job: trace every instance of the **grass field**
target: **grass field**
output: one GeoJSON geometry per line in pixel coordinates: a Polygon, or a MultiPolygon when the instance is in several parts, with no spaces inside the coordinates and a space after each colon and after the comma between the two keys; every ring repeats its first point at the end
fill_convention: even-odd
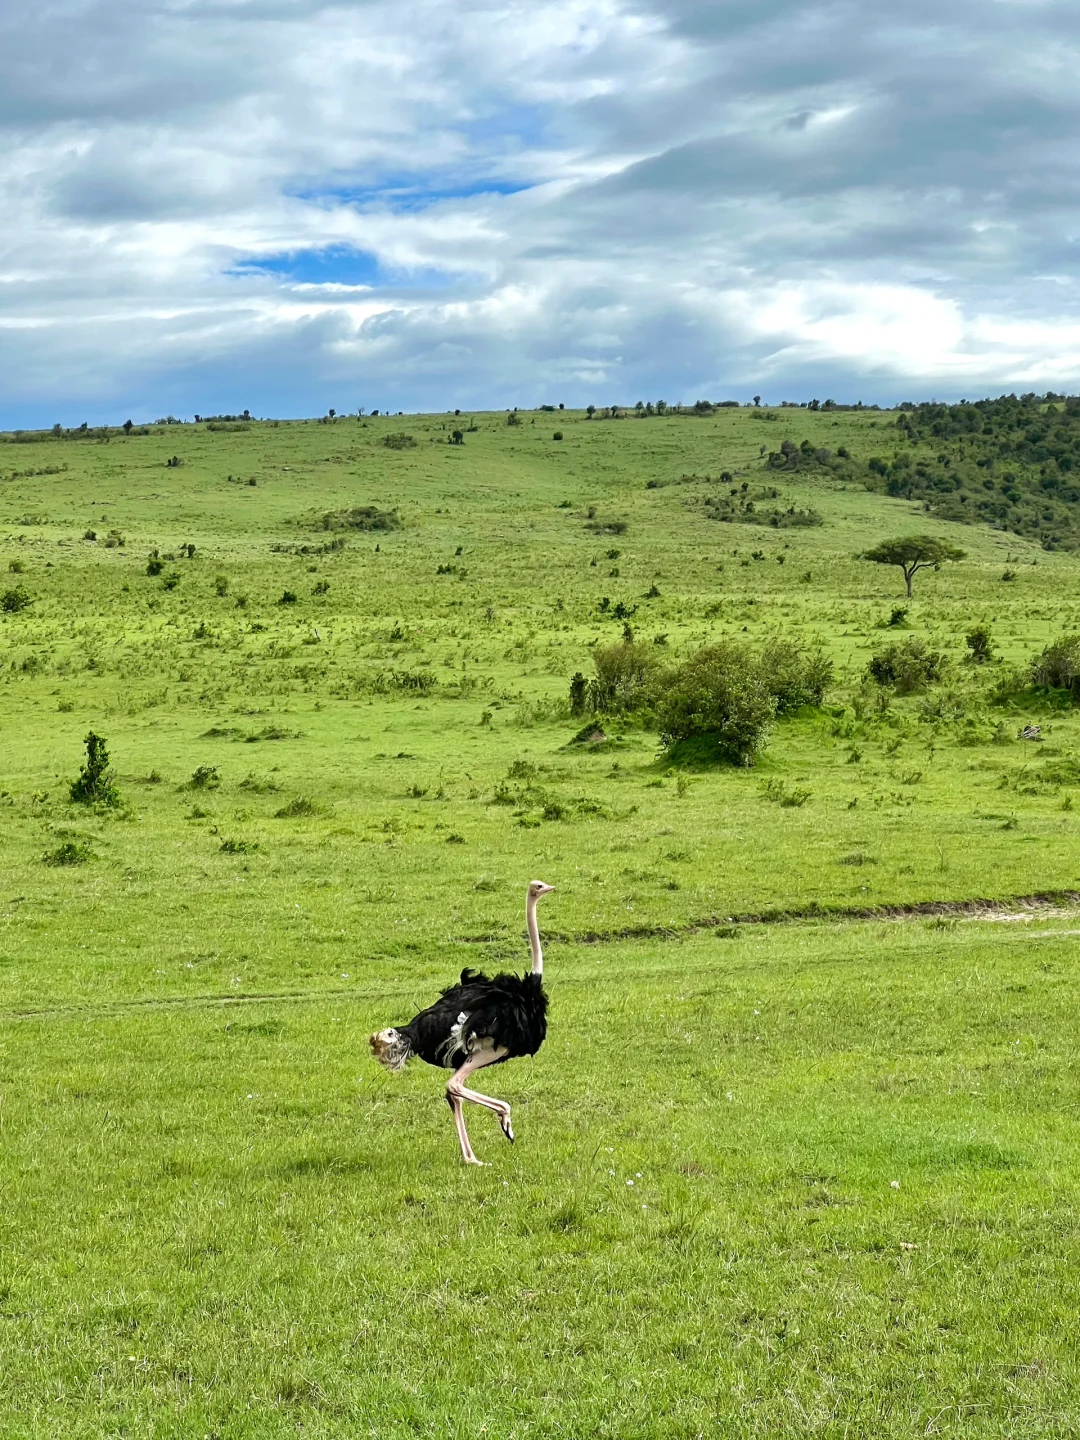
{"type": "Polygon", "coordinates": [[[996,530],[928,520],[920,506],[815,475],[769,475],[760,456],[783,440],[890,453],[890,414],[733,411],[699,419],[587,420],[583,414],[403,417],[222,428],[161,426],[104,440],[0,437],[0,583],[31,602],[0,616],[0,841],[0,1434],[19,1436],[587,1437],[1074,1435],[1080,1422],[1075,1346],[1080,1080],[1076,1065],[1077,717],[1007,677],[1061,633],[1080,630],[1079,560],[996,530]],[[607,743],[575,746],[567,683],[626,624],[674,658],[724,636],[754,645],[779,634],[822,644],[837,666],[824,707],[779,723],[755,768],[671,769],[652,731],[606,720],[607,743]],[[515,1148],[483,1111],[467,1115],[483,1170],[462,1167],[439,1074],[423,1066],[391,1078],[369,1060],[366,1035],[426,1002],[464,966],[524,965],[523,888],[535,876],[559,887],[541,908],[553,1028],[538,1057],[496,1070],[488,1088],[515,1104],[515,1148]],[[910,634],[948,655],[946,680],[903,699],[863,681],[871,652],[910,634]],[[928,529],[965,548],[966,560],[919,576],[909,603],[900,573],[853,558],[887,535],[928,529]],[[769,507],[814,509],[821,526],[785,528],[713,520],[705,499],[744,484],[769,507]],[[67,798],[90,729],[107,737],[123,805],[88,808],[67,798]],[[356,532],[322,517],[362,507],[397,513],[400,528],[356,532]],[[968,666],[963,635],[977,622],[990,627],[999,661],[968,666]],[[978,900],[993,906],[926,915],[913,906],[978,900]]]}

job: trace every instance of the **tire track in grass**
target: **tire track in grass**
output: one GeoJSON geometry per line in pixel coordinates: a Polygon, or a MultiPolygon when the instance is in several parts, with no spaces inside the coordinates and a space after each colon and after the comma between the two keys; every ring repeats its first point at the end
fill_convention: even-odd
{"type": "MultiPolygon", "coordinates": [[[[822,921],[834,923],[892,920],[901,921],[940,916],[992,920],[1026,919],[1040,913],[1080,914],[1080,890],[1043,891],[1021,896],[916,902],[911,904],[850,907],[822,905],[816,902],[804,907],[778,907],[723,916],[702,917],[677,925],[636,925],[608,931],[591,930],[573,933],[545,930],[544,943],[592,945],[639,939],[673,939],[728,926],[761,926],[822,921]]],[[[491,944],[505,942],[509,937],[505,932],[456,937],[458,944],[491,944]]]]}

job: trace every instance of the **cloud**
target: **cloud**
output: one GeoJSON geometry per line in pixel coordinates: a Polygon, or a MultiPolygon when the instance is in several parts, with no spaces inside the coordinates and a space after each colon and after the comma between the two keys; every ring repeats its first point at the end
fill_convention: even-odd
{"type": "Polygon", "coordinates": [[[865,401],[1080,384],[1080,180],[1075,150],[1080,11],[1056,0],[978,0],[796,4],[794,0],[190,0],[41,0],[9,6],[0,20],[0,359],[5,377],[0,423],[13,425],[237,408],[294,415],[363,404],[397,409],[762,394],[775,400],[828,393],[865,401]]]}

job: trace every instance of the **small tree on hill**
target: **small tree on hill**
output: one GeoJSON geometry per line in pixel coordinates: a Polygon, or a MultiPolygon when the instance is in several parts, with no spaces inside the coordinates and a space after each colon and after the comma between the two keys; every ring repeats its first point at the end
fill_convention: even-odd
{"type": "Polygon", "coordinates": [[[911,597],[913,576],[921,569],[929,567],[937,569],[946,561],[958,561],[964,558],[965,552],[944,539],[925,535],[915,535],[887,540],[858,557],[875,563],[899,566],[902,570],[905,578],[907,595],[911,597]]]}

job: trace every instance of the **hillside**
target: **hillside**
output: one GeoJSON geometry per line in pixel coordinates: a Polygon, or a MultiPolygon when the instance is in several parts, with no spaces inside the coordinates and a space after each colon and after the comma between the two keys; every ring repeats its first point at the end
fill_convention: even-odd
{"type": "MultiPolygon", "coordinates": [[[[824,898],[820,857],[862,842],[868,823],[848,800],[903,817],[904,841],[867,878],[829,869],[828,893],[905,900],[942,892],[936,854],[943,824],[980,835],[973,874],[954,873],[944,888],[960,895],[980,890],[989,852],[1001,886],[1022,891],[1072,875],[1052,827],[1045,852],[969,819],[981,791],[1016,765],[1007,748],[966,744],[997,725],[986,674],[964,665],[963,633],[985,619],[1003,664],[1022,663],[1061,631],[1080,627],[1070,593],[1075,561],[984,526],[936,522],[968,552],[964,564],[921,577],[905,626],[955,662],[944,713],[924,716],[931,696],[895,701],[885,713],[851,701],[903,585],[899,574],[852,559],[885,535],[928,526],[923,502],[869,492],[864,481],[814,457],[887,449],[897,433],[882,414],[782,412],[774,423],[738,409],[707,416],[600,422],[580,415],[476,418],[461,445],[445,443],[462,422],[441,417],[269,425],[215,432],[203,426],[152,427],[146,435],[4,447],[21,468],[0,487],[12,580],[34,603],[3,618],[4,706],[15,792],[51,791],[76,764],[88,726],[105,729],[143,823],[179,832],[194,863],[202,822],[183,822],[183,801],[136,778],[157,768],[173,786],[206,762],[232,787],[271,756],[236,741],[275,726],[304,736],[272,747],[279,784],[311,787],[326,757],[327,802],[354,817],[406,816],[413,847],[449,882],[465,856],[435,849],[437,807],[406,802],[408,787],[446,794],[447,828],[469,832],[469,868],[490,869],[507,844],[537,848],[510,812],[486,802],[506,766],[523,754],[552,766],[551,788],[610,787],[611,760],[561,751],[575,729],[564,712],[569,676],[590,667],[590,646],[631,631],[675,657],[708,640],[793,635],[821,641],[839,668],[831,704],[843,717],[789,722],[778,729],[764,763],[813,786],[815,803],[795,815],[761,807],[759,774],[720,773],[695,785],[679,806],[694,823],[719,801],[731,824],[777,835],[762,855],[750,855],[719,828],[702,840],[742,904],[771,906],[824,898]],[[871,757],[898,734],[906,752],[933,745],[933,765],[871,757]],[[778,471],[767,456],[812,441],[808,465],[778,471]],[[773,863],[812,814],[813,845],[773,863]],[[859,736],[871,747],[859,769],[846,762],[859,736]],[[414,445],[386,446],[408,423],[414,445]],[[337,769],[344,744],[356,788],[337,769]],[[919,787],[900,786],[899,773],[922,771],[919,787]],[[935,836],[920,869],[918,833],[935,836]],[[388,768],[378,753],[415,755],[388,768]]],[[[588,843],[609,847],[667,813],[666,782],[651,790],[656,737],[628,730],[608,819],[588,843]]],[[[710,859],[673,892],[648,887],[638,899],[658,921],[687,917],[720,904],[710,859]]],[[[8,839],[33,868],[44,812],[32,808],[8,839]]],[[[270,869],[295,841],[261,835],[270,869]]]]}

